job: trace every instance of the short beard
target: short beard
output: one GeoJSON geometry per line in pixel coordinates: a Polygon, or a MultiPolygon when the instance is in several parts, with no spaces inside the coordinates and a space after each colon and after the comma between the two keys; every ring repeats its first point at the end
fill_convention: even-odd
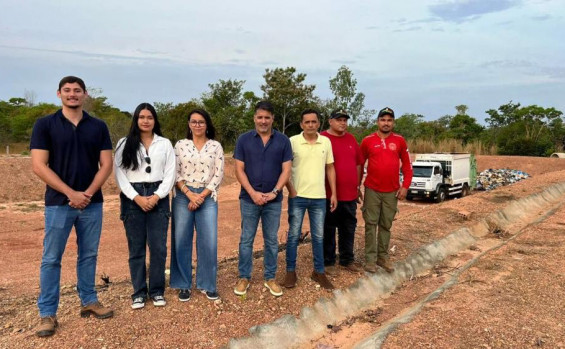
{"type": "Polygon", "coordinates": [[[71,106],[67,106],[67,108],[72,109],[78,109],[82,106],[77,105],[73,105],[71,106]]]}

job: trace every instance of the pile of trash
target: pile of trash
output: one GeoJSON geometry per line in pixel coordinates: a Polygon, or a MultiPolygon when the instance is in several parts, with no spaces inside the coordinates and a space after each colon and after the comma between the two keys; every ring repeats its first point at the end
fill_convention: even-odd
{"type": "Polygon", "coordinates": [[[485,190],[487,191],[492,190],[498,187],[508,185],[530,177],[530,175],[526,173],[519,170],[505,169],[488,169],[481,172],[477,177],[477,190],[485,190]]]}

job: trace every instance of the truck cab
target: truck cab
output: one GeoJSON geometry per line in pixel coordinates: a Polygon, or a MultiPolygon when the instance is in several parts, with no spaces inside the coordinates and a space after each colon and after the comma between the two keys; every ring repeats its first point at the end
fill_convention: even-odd
{"type": "Polygon", "coordinates": [[[437,202],[442,202],[449,196],[466,196],[475,185],[476,171],[476,162],[473,154],[463,153],[433,153],[429,154],[417,154],[416,161],[412,163],[413,171],[413,178],[407,193],[407,199],[411,200],[416,197],[435,200],[437,202]]]}
{"type": "MultiPolygon", "coordinates": [[[[438,188],[444,183],[443,169],[440,163],[434,162],[421,162],[417,161],[412,163],[413,171],[413,178],[407,195],[409,198],[416,197],[428,198],[437,200],[437,196],[442,194],[438,192],[438,188]]],[[[445,198],[444,196],[441,200],[442,202],[445,198]]]]}

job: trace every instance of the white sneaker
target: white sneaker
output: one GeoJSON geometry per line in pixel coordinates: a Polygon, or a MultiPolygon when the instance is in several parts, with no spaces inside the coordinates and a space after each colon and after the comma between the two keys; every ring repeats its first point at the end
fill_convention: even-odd
{"type": "Polygon", "coordinates": [[[145,298],[141,297],[138,297],[134,299],[131,306],[132,309],[140,309],[144,307],[145,305],[145,298]]]}
{"type": "Polygon", "coordinates": [[[166,305],[166,303],[165,299],[162,295],[159,295],[152,297],[152,299],[154,306],[158,307],[162,307],[166,305]]]}

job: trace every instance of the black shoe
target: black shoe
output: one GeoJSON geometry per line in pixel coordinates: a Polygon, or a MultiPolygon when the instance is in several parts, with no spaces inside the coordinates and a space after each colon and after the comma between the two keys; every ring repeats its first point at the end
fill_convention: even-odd
{"type": "Polygon", "coordinates": [[[208,299],[211,300],[216,300],[220,298],[218,293],[216,292],[212,292],[204,290],[199,290],[204,294],[205,294],[208,299]]]}
{"type": "Polygon", "coordinates": [[[145,305],[145,298],[143,297],[136,297],[133,301],[131,307],[133,309],[140,309],[144,307],[145,305]]]}
{"type": "Polygon", "coordinates": [[[178,296],[179,301],[184,302],[189,301],[191,296],[191,291],[188,289],[181,289],[178,296]]]}
{"type": "Polygon", "coordinates": [[[157,296],[153,296],[152,299],[154,306],[159,307],[163,307],[166,305],[166,301],[163,295],[155,295],[157,296]]]}

